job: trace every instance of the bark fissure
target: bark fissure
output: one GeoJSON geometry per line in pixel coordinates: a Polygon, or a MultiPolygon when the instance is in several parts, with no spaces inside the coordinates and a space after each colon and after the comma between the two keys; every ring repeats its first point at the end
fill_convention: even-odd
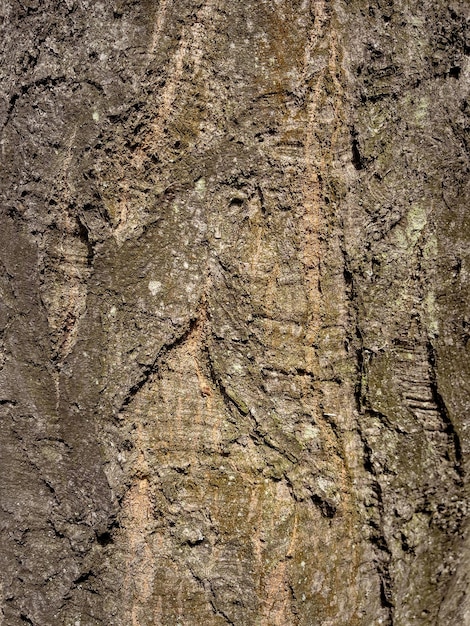
{"type": "Polygon", "coordinates": [[[325,0],[240,3],[227,0],[129,1],[91,3],[5,0],[0,12],[3,51],[0,189],[6,211],[0,213],[0,384],[2,480],[0,486],[0,613],[6,625],[203,625],[318,626],[322,624],[460,626],[469,618],[467,513],[468,505],[469,258],[467,104],[468,63],[463,2],[432,1],[325,0]]]}
{"type": "Polygon", "coordinates": [[[431,379],[430,384],[434,403],[441,417],[445,431],[449,438],[453,451],[453,456],[455,460],[455,469],[460,478],[464,478],[464,472],[462,451],[462,447],[459,435],[449,414],[447,407],[443,398],[439,391],[438,382],[436,372],[436,355],[432,343],[428,340],[427,345],[428,356],[430,367],[430,375],[431,379]]]}
{"type": "Polygon", "coordinates": [[[159,350],[152,363],[142,369],[142,373],[139,380],[129,389],[120,406],[117,412],[118,417],[130,405],[142,389],[151,381],[153,376],[158,373],[159,367],[169,353],[186,342],[197,326],[199,319],[196,317],[191,319],[185,331],[169,342],[164,344],[159,350]]]}

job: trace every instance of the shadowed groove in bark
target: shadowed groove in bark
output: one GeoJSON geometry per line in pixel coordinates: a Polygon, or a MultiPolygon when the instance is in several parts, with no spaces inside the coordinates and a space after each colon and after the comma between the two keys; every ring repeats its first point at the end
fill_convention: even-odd
{"type": "Polygon", "coordinates": [[[462,451],[462,447],[459,434],[456,430],[444,400],[439,391],[436,373],[436,355],[431,341],[428,341],[426,346],[428,353],[428,357],[431,370],[431,388],[434,401],[439,411],[442,420],[445,426],[445,431],[448,436],[453,449],[453,455],[455,459],[455,467],[456,471],[461,478],[464,478],[464,473],[462,451]]]}
{"type": "Polygon", "coordinates": [[[467,507],[468,416],[468,224],[464,188],[467,168],[465,90],[469,73],[463,2],[330,0],[258,2],[144,0],[92,3],[5,0],[0,17],[5,55],[1,185],[3,202],[0,291],[1,463],[5,467],[0,496],[2,538],[0,606],[6,626],[151,625],[368,626],[373,624],[461,626],[465,621],[467,576],[461,539],[467,507]]]}
{"type": "Polygon", "coordinates": [[[129,390],[117,412],[117,416],[130,405],[142,388],[150,381],[152,376],[157,373],[159,364],[165,357],[170,352],[177,347],[185,343],[197,326],[199,321],[198,318],[193,318],[185,331],[170,342],[163,345],[155,357],[152,363],[144,368],[140,377],[140,380],[133,385],[129,390]]]}

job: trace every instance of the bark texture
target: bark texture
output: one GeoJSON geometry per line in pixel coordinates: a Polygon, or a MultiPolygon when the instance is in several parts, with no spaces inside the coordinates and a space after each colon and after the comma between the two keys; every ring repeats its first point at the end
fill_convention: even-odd
{"type": "Polygon", "coordinates": [[[460,626],[470,623],[469,461],[470,457],[470,228],[468,206],[470,43],[467,38],[468,2],[431,0],[79,0],[4,0],[0,9],[3,53],[1,86],[0,461],[0,623],[6,626],[372,626],[460,626]]]}

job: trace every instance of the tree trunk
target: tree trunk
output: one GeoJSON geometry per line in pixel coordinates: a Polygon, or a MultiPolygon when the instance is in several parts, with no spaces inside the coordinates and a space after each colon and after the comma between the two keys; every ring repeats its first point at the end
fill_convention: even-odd
{"type": "Polygon", "coordinates": [[[470,368],[470,224],[465,195],[468,187],[470,47],[466,34],[468,3],[431,0],[154,0],[4,0],[2,7],[2,109],[0,336],[1,485],[0,623],[6,626],[349,626],[470,625],[470,540],[468,535],[470,368]]]}

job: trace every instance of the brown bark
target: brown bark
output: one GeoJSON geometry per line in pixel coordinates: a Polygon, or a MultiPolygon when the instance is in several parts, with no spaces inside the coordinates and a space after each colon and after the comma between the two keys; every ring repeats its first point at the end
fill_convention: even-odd
{"type": "Polygon", "coordinates": [[[255,2],[168,0],[63,1],[6,0],[1,8],[3,53],[0,370],[1,456],[0,518],[2,531],[0,605],[4,626],[182,625],[324,626],[381,624],[459,626],[470,622],[468,511],[469,310],[468,135],[468,7],[464,2],[277,0],[255,2]]]}

